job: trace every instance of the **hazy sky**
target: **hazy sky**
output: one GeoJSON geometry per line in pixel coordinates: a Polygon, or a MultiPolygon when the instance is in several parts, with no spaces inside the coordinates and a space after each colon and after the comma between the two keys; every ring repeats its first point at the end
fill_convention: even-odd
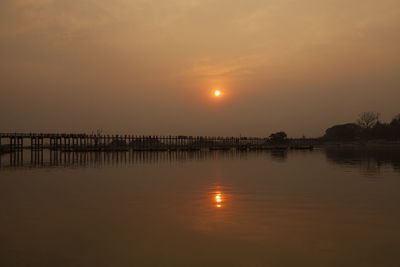
{"type": "Polygon", "coordinates": [[[400,1],[392,0],[194,0],[0,0],[0,131],[89,132],[101,128],[108,133],[208,135],[238,135],[265,136],[274,131],[284,130],[291,136],[318,136],[323,134],[326,128],[334,124],[354,121],[361,111],[379,111],[382,115],[382,119],[388,121],[400,111],[400,1]],[[212,91],[218,87],[223,93],[219,98],[212,97],[212,91]]]}

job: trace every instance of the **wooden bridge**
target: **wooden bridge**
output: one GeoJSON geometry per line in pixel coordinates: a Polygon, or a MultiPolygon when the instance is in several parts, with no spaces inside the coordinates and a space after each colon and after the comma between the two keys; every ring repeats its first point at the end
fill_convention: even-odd
{"type": "Polygon", "coordinates": [[[246,148],[256,147],[260,148],[267,143],[268,139],[264,138],[232,137],[215,137],[193,136],[149,136],[127,135],[69,134],[30,133],[0,133],[0,146],[11,151],[26,149],[38,150],[45,149],[68,151],[117,151],[130,149],[142,151],[188,150],[246,148]]]}
{"type": "Polygon", "coordinates": [[[306,143],[293,140],[284,144],[280,144],[272,143],[268,138],[252,137],[221,137],[199,136],[166,136],[122,135],[81,134],[67,133],[61,134],[57,133],[0,133],[0,152],[11,152],[25,149],[38,150],[48,149],[53,150],[59,150],[64,152],[117,151],[126,151],[130,150],[145,151],[191,151],[207,149],[210,150],[228,150],[232,149],[243,150],[282,149],[291,147],[304,148],[313,147],[310,143],[306,143]]]}

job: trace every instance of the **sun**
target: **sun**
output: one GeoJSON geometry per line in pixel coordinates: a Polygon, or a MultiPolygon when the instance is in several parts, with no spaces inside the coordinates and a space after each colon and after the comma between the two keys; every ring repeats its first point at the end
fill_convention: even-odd
{"type": "Polygon", "coordinates": [[[214,92],[214,96],[219,97],[221,95],[221,91],[219,90],[215,90],[214,92]]]}

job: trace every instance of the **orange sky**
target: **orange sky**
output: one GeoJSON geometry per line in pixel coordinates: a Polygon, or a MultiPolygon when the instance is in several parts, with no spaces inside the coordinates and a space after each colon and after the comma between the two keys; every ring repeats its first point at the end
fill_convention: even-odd
{"type": "Polygon", "coordinates": [[[108,133],[210,135],[240,135],[265,136],[274,131],[284,130],[291,136],[318,136],[323,134],[325,129],[334,124],[354,121],[361,111],[379,111],[383,120],[389,120],[400,111],[398,101],[400,97],[400,2],[396,0],[307,0],[301,1],[269,0],[172,0],[168,1],[120,0],[1,0],[0,5],[0,131],[90,132],[101,128],[108,133]],[[217,99],[211,95],[214,89],[220,89],[223,94],[217,99]]]}

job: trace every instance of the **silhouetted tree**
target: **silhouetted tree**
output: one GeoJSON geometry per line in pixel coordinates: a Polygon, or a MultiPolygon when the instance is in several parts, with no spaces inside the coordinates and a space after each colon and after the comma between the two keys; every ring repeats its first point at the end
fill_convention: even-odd
{"type": "Polygon", "coordinates": [[[269,137],[272,142],[277,143],[283,143],[287,141],[287,134],[285,132],[281,131],[282,132],[277,132],[270,135],[269,137]]]}
{"type": "Polygon", "coordinates": [[[380,114],[376,112],[364,112],[360,114],[357,120],[357,124],[361,127],[365,129],[371,129],[379,120],[380,114]]]}
{"type": "Polygon", "coordinates": [[[373,139],[400,140],[400,114],[396,115],[389,124],[384,122],[379,122],[380,113],[372,112],[364,112],[360,114],[356,124],[354,123],[349,123],[340,125],[336,125],[331,127],[327,129],[323,139],[337,141],[355,140],[357,139],[366,140],[373,139]]]}
{"type": "Polygon", "coordinates": [[[374,128],[369,129],[367,134],[369,135],[368,137],[375,139],[388,139],[391,137],[390,130],[390,126],[386,123],[382,123],[378,121],[373,127],[374,128]]]}
{"type": "Polygon", "coordinates": [[[397,114],[392,120],[390,124],[390,135],[392,139],[400,139],[400,114],[397,114]]]}
{"type": "Polygon", "coordinates": [[[361,129],[362,128],[358,125],[353,123],[349,123],[345,124],[337,125],[331,127],[326,130],[324,138],[328,140],[340,140],[338,141],[352,140],[356,139],[360,137],[361,129]]]}
{"type": "Polygon", "coordinates": [[[392,126],[400,125],[400,114],[397,114],[392,120],[390,124],[392,126]]]}

